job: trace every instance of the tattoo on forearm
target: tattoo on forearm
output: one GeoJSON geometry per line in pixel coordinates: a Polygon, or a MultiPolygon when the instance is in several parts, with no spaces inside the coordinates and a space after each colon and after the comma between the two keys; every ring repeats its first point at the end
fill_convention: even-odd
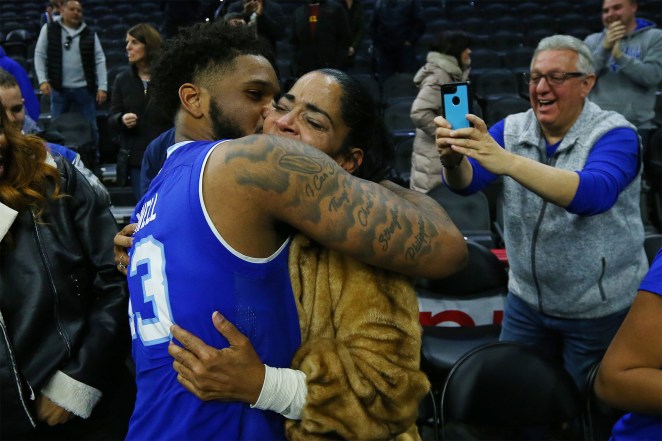
{"type": "Polygon", "coordinates": [[[416,235],[414,244],[407,248],[405,254],[406,258],[410,260],[415,262],[424,245],[429,243],[430,237],[426,230],[426,225],[422,218],[418,220],[419,231],[416,235]]]}
{"type": "Polygon", "coordinates": [[[391,224],[387,227],[384,230],[379,236],[379,243],[381,244],[384,251],[388,250],[390,241],[394,233],[398,230],[402,230],[402,226],[399,221],[399,213],[396,208],[392,208],[390,211],[392,215],[391,224]]]}
{"type": "MultiPolygon", "coordinates": [[[[258,164],[263,163],[264,167],[241,167],[240,163],[235,166],[238,170],[237,184],[259,188],[267,192],[292,193],[285,199],[288,208],[294,209],[301,220],[315,224],[322,219],[324,210],[333,214],[333,226],[323,231],[324,243],[345,243],[349,240],[360,240],[363,245],[360,252],[364,257],[387,252],[394,259],[398,259],[393,252],[415,265],[436,246],[432,238],[439,236],[435,223],[430,221],[430,214],[436,218],[440,214],[446,223],[444,212],[434,213],[438,208],[427,201],[413,202],[415,209],[404,209],[402,203],[394,199],[392,194],[382,191],[381,187],[367,186],[338,169],[337,163],[321,152],[312,150],[295,141],[284,138],[247,137],[240,140],[247,148],[235,150],[225,158],[229,162],[236,158],[258,164]]],[[[399,197],[409,199],[413,196],[400,194],[395,190],[399,197]]]]}
{"type": "Polygon", "coordinates": [[[359,208],[358,215],[358,220],[360,225],[364,227],[368,227],[368,220],[370,216],[374,204],[373,199],[371,195],[367,195],[367,199],[364,205],[359,208]]]}

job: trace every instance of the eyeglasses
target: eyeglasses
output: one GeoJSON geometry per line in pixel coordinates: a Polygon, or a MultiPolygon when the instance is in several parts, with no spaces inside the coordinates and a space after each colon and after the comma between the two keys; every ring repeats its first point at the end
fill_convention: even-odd
{"type": "Polygon", "coordinates": [[[542,78],[544,77],[549,85],[555,85],[555,86],[563,84],[566,80],[570,78],[581,77],[586,75],[586,73],[580,72],[551,72],[547,74],[535,73],[524,73],[524,77],[526,82],[532,85],[538,85],[542,78]]]}
{"type": "Polygon", "coordinates": [[[66,37],[66,40],[64,44],[64,48],[67,50],[69,50],[71,46],[73,38],[70,34],[69,36],[66,37]]]}

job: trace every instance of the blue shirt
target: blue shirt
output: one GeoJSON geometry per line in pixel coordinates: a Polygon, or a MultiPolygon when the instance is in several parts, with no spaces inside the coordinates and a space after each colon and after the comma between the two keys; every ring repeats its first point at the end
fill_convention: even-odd
{"type": "Polygon", "coordinates": [[[171,128],[160,135],[149,143],[144,154],[140,173],[141,177],[141,196],[147,192],[151,182],[159,172],[166,158],[167,149],[174,144],[175,133],[175,129],[171,128]]]}
{"type": "Polygon", "coordinates": [[[18,85],[22,95],[27,114],[35,121],[39,121],[40,111],[40,105],[28,74],[20,64],[6,55],[2,47],[0,47],[0,68],[1,68],[11,74],[15,79],[18,85]]]}
{"type": "Polygon", "coordinates": [[[289,239],[269,258],[254,258],[243,255],[230,247],[211,221],[202,198],[202,170],[217,142],[201,141],[175,144],[171,149],[163,168],[137,206],[131,221],[139,224],[130,253],[131,259],[128,278],[130,297],[129,315],[133,341],[132,353],[136,366],[137,397],[127,436],[127,440],[232,440],[285,439],[283,417],[275,412],[252,409],[249,404],[239,402],[201,401],[179,384],[167,348],[171,338],[170,326],[175,323],[197,336],[207,344],[220,349],[229,345],[212,324],[211,315],[217,310],[232,323],[248,338],[263,362],[274,367],[290,367],[293,355],[301,342],[298,317],[288,271],[289,239]]]}
{"type": "MultiPolygon", "coordinates": [[[[640,160],[638,147],[639,143],[636,132],[628,128],[616,128],[606,133],[593,147],[582,170],[576,171],[580,178],[576,194],[566,209],[570,213],[586,216],[598,214],[609,210],[615,203],[621,191],[634,180],[639,170],[640,160]]],[[[452,190],[457,193],[467,195],[480,191],[498,177],[479,164],[476,160],[469,158],[473,171],[473,178],[471,183],[467,188],[460,190],[452,190]]],[[[500,146],[504,147],[504,135],[505,119],[489,128],[489,133],[500,146]]],[[[561,142],[547,146],[547,154],[551,158],[561,142]]]]}
{"type": "MultiPolygon", "coordinates": [[[[631,440],[635,441],[646,440],[658,440],[662,439],[662,417],[658,415],[652,415],[633,412],[627,414],[620,419],[615,425],[612,432],[612,439],[616,441],[623,440],[631,440]]],[[[639,288],[640,291],[647,291],[662,296],[662,249],[660,249],[653,261],[649,270],[639,288]]]]}

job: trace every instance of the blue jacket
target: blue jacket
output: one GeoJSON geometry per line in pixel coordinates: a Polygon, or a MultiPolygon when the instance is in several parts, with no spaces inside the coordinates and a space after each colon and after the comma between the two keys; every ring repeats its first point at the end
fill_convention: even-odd
{"type": "Polygon", "coordinates": [[[40,105],[33,88],[32,83],[26,71],[18,62],[7,56],[2,47],[0,47],[0,67],[12,75],[18,84],[22,95],[25,101],[25,105],[27,113],[34,121],[38,121],[40,113],[40,105]]]}

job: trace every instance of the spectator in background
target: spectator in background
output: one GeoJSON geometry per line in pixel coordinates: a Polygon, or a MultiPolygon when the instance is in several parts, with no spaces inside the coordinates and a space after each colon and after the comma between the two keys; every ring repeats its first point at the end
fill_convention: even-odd
{"type": "Polygon", "coordinates": [[[6,54],[0,45],[0,68],[11,74],[17,83],[20,89],[28,115],[35,121],[39,121],[40,111],[40,104],[38,99],[34,92],[33,86],[28,74],[21,65],[6,54]]]}
{"type": "Polygon", "coordinates": [[[654,122],[656,93],[662,80],[662,30],[657,29],[654,22],[636,17],[637,7],[637,0],[603,0],[602,18],[605,29],[601,32],[590,35],[584,39],[592,52],[596,67],[597,83],[589,98],[602,108],[619,112],[637,127],[645,149],[649,133],[656,127],[654,122]]]}
{"type": "Polygon", "coordinates": [[[644,233],[640,209],[641,174],[639,145],[635,127],[618,113],[601,109],[586,98],[596,81],[590,50],[582,41],[570,36],[556,35],[541,40],[533,56],[529,78],[530,111],[509,116],[487,130],[484,121],[473,115],[466,117],[475,127],[455,130],[442,117],[438,117],[437,142],[441,156],[444,180],[449,187],[462,194],[470,194],[480,190],[500,175],[504,176],[503,203],[505,242],[509,260],[509,288],[500,339],[531,345],[562,361],[580,389],[584,391],[588,370],[601,359],[630,306],[637,286],[646,273],[648,262],[643,246],[644,233]]]}
{"type": "Polygon", "coordinates": [[[120,135],[120,149],[117,162],[117,177],[119,185],[126,185],[127,181],[131,184],[135,200],[139,200],[142,194],[140,187],[140,177],[142,160],[147,145],[161,133],[171,127],[172,123],[158,106],[152,102],[149,86],[151,75],[150,69],[151,63],[160,50],[162,39],[157,30],[149,24],[141,23],[129,29],[126,35],[126,48],[130,69],[121,73],[115,78],[108,117],[109,127],[120,135]]]}
{"type": "Polygon", "coordinates": [[[85,167],[79,154],[72,150],[57,143],[49,142],[52,135],[41,130],[37,123],[32,120],[26,115],[20,88],[18,86],[13,76],[6,72],[0,69],[0,102],[4,107],[7,113],[7,118],[9,122],[13,123],[21,130],[23,134],[33,134],[45,140],[49,149],[61,155],[75,166],[86,178],[100,199],[110,202],[110,197],[108,191],[93,172],[85,167]]]}
{"type": "Polygon", "coordinates": [[[167,39],[177,34],[181,28],[189,26],[200,21],[202,6],[200,0],[164,0],[161,2],[163,13],[163,20],[160,31],[163,37],[167,39]]]}
{"type": "Polygon", "coordinates": [[[41,94],[51,95],[51,115],[54,120],[61,114],[74,110],[74,104],[77,111],[84,115],[93,126],[97,148],[99,135],[96,119],[96,104],[102,105],[107,100],[107,76],[105,56],[97,34],[89,28],[83,20],[83,9],[79,0],[63,0],[61,11],[61,19],[42,27],[36,44],[34,61],[41,94]]]}
{"type": "Polygon", "coordinates": [[[596,395],[613,407],[631,412],[621,418],[613,428],[612,440],[662,440],[662,249],[660,249],[653,261],[650,269],[640,286],[633,303],[624,321],[610,345],[600,365],[595,385],[596,395]]]}
{"type": "Polygon", "coordinates": [[[175,131],[173,126],[170,129],[162,133],[149,143],[145,150],[141,167],[141,197],[146,193],[152,181],[156,176],[160,170],[167,156],[167,149],[175,143],[175,131]]]}
{"type": "Polygon", "coordinates": [[[46,6],[45,11],[42,15],[41,20],[41,25],[48,24],[52,23],[60,18],[60,10],[62,6],[62,0],[51,0],[46,6]]]}
{"type": "Polygon", "coordinates": [[[371,32],[374,45],[377,49],[378,67],[378,74],[381,81],[393,74],[402,72],[413,73],[416,68],[415,44],[425,32],[426,24],[423,9],[419,0],[377,0],[374,9],[371,24],[371,32]]]}
{"type": "Polygon", "coordinates": [[[345,8],[349,20],[350,30],[350,47],[349,47],[347,60],[344,67],[348,68],[353,66],[356,54],[360,47],[364,34],[364,9],[361,0],[343,0],[341,3],[345,8]]]}
{"type": "Polygon", "coordinates": [[[272,50],[276,53],[276,42],[285,36],[286,26],[286,18],[281,8],[275,0],[242,0],[234,3],[229,6],[228,13],[240,13],[245,22],[250,26],[255,26],[258,35],[262,37],[270,43],[272,50]]]}
{"type": "Polygon", "coordinates": [[[441,86],[446,83],[464,81],[468,79],[470,71],[472,38],[467,34],[460,31],[445,31],[437,34],[431,44],[426,59],[426,63],[415,75],[414,82],[420,90],[412,106],[410,116],[416,127],[416,135],[413,146],[410,187],[414,190],[425,193],[442,183],[441,174],[442,168],[435,142],[435,135],[436,125],[433,119],[442,114],[441,93],[441,86]]]}
{"type": "Polygon", "coordinates": [[[340,68],[345,65],[350,43],[350,31],[348,17],[342,6],[333,0],[308,0],[306,4],[297,8],[294,13],[291,41],[294,49],[292,73],[298,77],[310,71],[322,68],[340,68]]]}
{"type": "Polygon", "coordinates": [[[123,439],[135,396],[134,380],[124,364],[129,352],[130,337],[126,323],[128,296],[126,281],[115,269],[111,240],[118,230],[106,200],[100,200],[73,166],[58,155],[51,156],[40,138],[21,134],[19,128],[8,120],[5,109],[0,104],[0,207],[4,208],[0,221],[7,224],[7,210],[16,216],[5,236],[0,238],[0,345],[2,349],[0,409],[0,439],[60,440],[85,439],[123,439]]]}

